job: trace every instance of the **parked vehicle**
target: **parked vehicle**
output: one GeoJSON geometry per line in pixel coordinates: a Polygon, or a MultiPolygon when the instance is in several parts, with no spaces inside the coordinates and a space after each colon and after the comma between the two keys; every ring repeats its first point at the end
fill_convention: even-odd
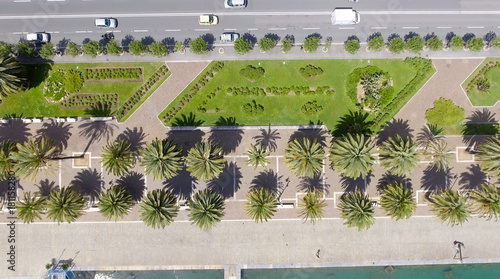
{"type": "Polygon", "coordinates": [[[247,4],[246,0],[225,0],[224,3],[225,8],[232,9],[243,9],[245,8],[247,4]]]}
{"type": "Polygon", "coordinates": [[[116,28],[118,25],[118,23],[116,19],[114,18],[98,18],[96,19],[95,20],[95,26],[98,28],[116,28]]]}
{"type": "Polygon", "coordinates": [[[224,32],[220,37],[220,41],[223,43],[231,43],[233,42],[240,37],[240,35],[239,33],[229,32],[224,32]]]}
{"type": "Polygon", "coordinates": [[[26,35],[26,40],[37,43],[45,43],[50,42],[50,34],[42,32],[37,32],[39,33],[30,33],[26,35]]]}
{"type": "Polygon", "coordinates": [[[347,25],[356,24],[360,22],[360,17],[359,13],[351,8],[337,8],[332,12],[331,21],[333,25],[347,25]]]}
{"type": "Polygon", "coordinates": [[[199,24],[202,25],[217,25],[219,21],[218,17],[212,14],[205,14],[199,16],[199,24]]]}

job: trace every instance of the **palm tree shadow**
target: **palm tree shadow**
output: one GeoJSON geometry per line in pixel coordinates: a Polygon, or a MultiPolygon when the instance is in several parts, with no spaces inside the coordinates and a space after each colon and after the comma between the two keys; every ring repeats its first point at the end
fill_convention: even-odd
{"type": "Polygon", "coordinates": [[[377,144],[380,144],[385,141],[389,139],[387,138],[393,137],[393,138],[397,136],[398,135],[403,139],[409,138],[412,139],[413,137],[412,132],[414,131],[410,127],[408,123],[408,120],[397,119],[393,119],[392,121],[385,126],[383,130],[379,133],[378,137],[377,144]]]}
{"type": "Polygon", "coordinates": [[[189,115],[181,114],[181,116],[179,117],[175,117],[172,123],[172,126],[191,126],[195,127],[200,126],[204,123],[204,120],[200,120],[196,119],[196,115],[194,113],[190,112],[189,115]]]}
{"type": "Polygon", "coordinates": [[[412,187],[411,178],[404,176],[395,175],[390,172],[391,171],[386,171],[378,181],[377,187],[377,191],[380,192],[384,190],[387,186],[388,185],[396,183],[400,183],[404,185],[406,189],[412,189],[412,187]]]}
{"type": "Polygon", "coordinates": [[[133,171],[127,174],[128,175],[123,176],[116,180],[116,185],[118,185],[124,187],[130,194],[135,202],[139,202],[142,198],[146,189],[145,181],[144,176],[143,174],[133,171]]]}
{"type": "Polygon", "coordinates": [[[317,190],[318,191],[328,196],[329,192],[330,185],[324,181],[323,177],[321,174],[317,174],[313,176],[315,177],[302,177],[300,182],[298,186],[298,190],[304,192],[313,192],[317,190]]]}
{"type": "Polygon", "coordinates": [[[130,143],[132,151],[136,152],[141,149],[142,149],[145,144],[144,140],[146,136],[144,132],[142,127],[139,128],[135,127],[131,129],[127,127],[126,130],[121,133],[121,134],[116,138],[125,140],[128,143],[130,143]]]}
{"type": "Polygon", "coordinates": [[[58,148],[61,153],[68,145],[68,141],[72,134],[70,131],[73,125],[66,123],[62,122],[58,123],[54,119],[50,119],[50,123],[47,122],[43,123],[42,128],[38,129],[36,134],[46,136],[54,141],[55,144],[58,148]]]}
{"type": "Polygon", "coordinates": [[[348,134],[360,134],[364,135],[369,136],[373,133],[371,127],[374,123],[368,120],[369,114],[365,111],[359,110],[354,112],[350,110],[346,115],[342,116],[335,126],[335,128],[332,133],[334,137],[340,137],[344,136],[348,134]]]}
{"type": "Polygon", "coordinates": [[[77,190],[84,196],[89,196],[92,201],[97,200],[101,192],[104,183],[102,179],[101,174],[95,168],[91,169],[89,168],[78,172],[74,179],[70,182],[70,186],[77,190]]]}
{"type": "Polygon", "coordinates": [[[234,162],[226,162],[223,171],[217,179],[212,180],[207,183],[207,187],[212,190],[223,196],[225,199],[229,198],[234,197],[235,193],[240,189],[241,180],[242,176],[240,169],[234,162]]]}
{"type": "Polygon", "coordinates": [[[364,179],[361,177],[355,178],[357,179],[346,177],[347,176],[342,176],[340,180],[341,186],[345,192],[360,191],[366,191],[367,187],[370,183],[373,176],[374,176],[371,170],[366,176],[364,179]]]}
{"type": "Polygon", "coordinates": [[[164,190],[168,190],[173,194],[177,196],[181,200],[189,200],[194,190],[196,189],[197,181],[194,177],[192,177],[185,167],[181,170],[180,170],[176,176],[163,182],[164,190]]]}
{"type": "Polygon", "coordinates": [[[328,131],[321,129],[300,129],[296,131],[295,131],[290,137],[288,141],[289,143],[292,142],[297,139],[305,138],[309,138],[311,141],[316,140],[321,146],[325,147],[326,145],[326,136],[328,135],[328,131]]]}
{"type": "Polygon", "coordinates": [[[5,118],[10,118],[9,123],[5,124],[0,124],[0,142],[8,140],[16,142],[23,143],[27,141],[32,135],[29,131],[28,125],[21,120],[22,115],[18,116],[14,114],[6,115],[5,118]]]}
{"type": "Polygon", "coordinates": [[[49,196],[52,191],[57,191],[60,189],[58,185],[54,184],[57,182],[53,181],[48,180],[50,179],[44,179],[46,180],[42,180],[38,183],[40,184],[35,186],[38,188],[38,191],[35,193],[42,197],[49,197],[49,196]]]}
{"type": "Polygon", "coordinates": [[[487,174],[483,172],[478,164],[474,164],[468,167],[467,168],[468,172],[462,172],[460,175],[459,183],[460,187],[460,189],[475,190],[479,190],[480,189],[480,185],[488,183],[487,174]]]}
{"type": "Polygon", "coordinates": [[[268,169],[270,170],[261,171],[251,182],[250,187],[250,191],[253,191],[258,189],[263,188],[267,189],[270,193],[277,194],[279,189],[278,188],[279,184],[278,181],[280,181],[282,176],[278,176],[278,175],[274,170],[268,169]]]}
{"type": "Polygon", "coordinates": [[[444,190],[451,187],[450,186],[452,179],[454,179],[456,175],[454,175],[449,172],[442,170],[438,170],[434,168],[429,167],[424,170],[423,175],[421,179],[421,185],[424,190],[433,191],[439,191],[444,190]],[[445,186],[448,185],[448,187],[445,186]]]}
{"type": "Polygon", "coordinates": [[[280,134],[277,129],[273,130],[272,131],[270,127],[266,130],[264,129],[260,129],[261,134],[253,137],[256,141],[256,143],[262,145],[265,150],[268,150],[272,152],[276,151],[277,147],[276,139],[281,139],[280,134]]]}
{"type": "Polygon", "coordinates": [[[88,120],[77,127],[82,130],[79,133],[80,136],[84,137],[89,141],[83,152],[84,154],[93,142],[97,142],[103,139],[109,142],[109,138],[113,135],[114,130],[118,126],[108,121],[94,121],[88,120]]]}
{"type": "Polygon", "coordinates": [[[98,102],[96,105],[92,106],[92,108],[84,110],[84,114],[93,117],[108,117],[113,115],[113,113],[110,105],[105,104],[101,102],[98,102]]]}
{"type": "Polygon", "coordinates": [[[215,123],[215,126],[239,126],[242,125],[237,122],[235,117],[226,117],[220,116],[215,123]]]}
{"type": "Polygon", "coordinates": [[[196,129],[197,130],[185,131],[181,131],[169,130],[167,133],[167,137],[168,139],[173,141],[178,147],[178,148],[182,150],[183,156],[187,155],[188,150],[195,146],[196,143],[201,142],[203,137],[205,133],[203,131],[196,129]]]}
{"type": "Polygon", "coordinates": [[[241,143],[243,131],[240,128],[235,130],[212,130],[208,139],[214,144],[222,148],[223,153],[226,154],[236,150],[236,147],[241,143]]]}
{"type": "MultiPolygon", "coordinates": [[[[465,125],[461,132],[463,136],[463,143],[467,144],[467,149],[472,150],[476,147],[484,143],[489,136],[486,135],[494,135],[499,133],[498,127],[495,125],[465,125]]],[[[467,121],[466,124],[492,124],[497,123],[495,116],[496,114],[491,112],[488,108],[483,108],[482,110],[478,109],[473,112],[471,116],[467,117],[467,121]]]]}

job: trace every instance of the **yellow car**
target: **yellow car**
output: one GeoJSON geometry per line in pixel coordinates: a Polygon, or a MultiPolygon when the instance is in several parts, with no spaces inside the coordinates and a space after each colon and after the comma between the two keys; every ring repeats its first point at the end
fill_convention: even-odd
{"type": "Polygon", "coordinates": [[[218,17],[212,14],[205,14],[199,16],[199,24],[202,25],[217,25],[219,20],[218,21],[218,17]]]}

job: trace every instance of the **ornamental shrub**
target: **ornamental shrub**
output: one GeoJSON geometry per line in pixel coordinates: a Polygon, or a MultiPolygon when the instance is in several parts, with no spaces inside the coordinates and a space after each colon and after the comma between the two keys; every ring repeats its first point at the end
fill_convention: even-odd
{"type": "Polygon", "coordinates": [[[373,37],[368,41],[368,46],[370,50],[377,51],[381,51],[383,48],[385,44],[384,45],[384,40],[382,36],[380,35],[373,37]]]}
{"type": "Polygon", "coordinates": [[[103,50],[100,44],[96,41],[89,41],[89,42],[84,44],[83,47],[83,49],[84,53],[93,58],[95,58],[96,57],[98,53],[102,53],[103,50]]]}
{"type": "Polygon", "coordinates": [[[318,76],[322,74],[323,72],[322,68],[318,67],[313,66],[315,65],[310,64],[300,69],[299,70],[300,74],[305,78],[309,80],[311,80],[318,76]]]}
{"type": "Polygon", "coordinates": [[[65,71],[65,88],[68,93],[76,93],[82,88],[84,80],[83,81],[83,76],[81,71],[73,69],[71,69],[65,71]]]}
{"type": "Polygon", "coordinates": [[[265,71],[262,67],[255,67],[251,65],[247,65],[246,67],[240,70],[240,74],[251,82],[253,82],[264,75],[265,71]]]}
{"type": "Polygon", "coordinates": [[[344,46],[345,51],[346,51],[351,54],[353,54],[357,53],[360,48],[360,42],[356,39],[349,39],[344,46]]]}
{"type": "Polygon", "coordinates": [[[500,49],[500,37],[495,37],[490,43],[491,46],[495,48],[500,49]]]}
{"type": "Polygon", "coordinates": [[[77,56],[79,54],[80,50],[80,46],[73,42],[69,42],[65,50],[65,53],[71,55],[73,57],[77,56]]]}
{"type": "Polygon", "coordinates": [[[147,50],[146,46],[140,41],[136,40],[132,40],[134,41],[131,41],[128,47],[129,48],[129,52],[133,55],[135,55],[137,56],[146,54],[147,50]]]}
{"type": "Polygon", "coordinates": [[[482,38],[474,37],[467,41],[466,47],[470,49],[471,51],[478,52],[482,50],[484,46],[484,42],[482,38]]]}
{"type": "Polygon", "coordinates": [[[258,43],[259,48],[263,51],[267,51],[270,50],[276,46],[277,42],[276,40],[271,38],[265,37],[263,38],[261,38],[258,43]]]}
{"type": "Polygon", "coordinates": [[[49,42],[46,42],[42,47],[40,51],[40,57],[42,57],[44,59],[49,60],[53,59],[53,58],[55,54],[55,49],[53,44],[49,42]]]}
{"type": "Polygon", "coordinates": [[[464,42],[462,38],[463,37],[455,36],[450,40],[450,47],[451,47],[453,51],[455,51],[463,49],[464,43],[464,42]]]}
{"type": "Polygon", "coordinates": [[[420,53],[422,50],[425,44],[425,40],[418,35],[415,35],[407,40],[406,45],[406,49],[407,49],[411,52],[416,53],[420,53]]]}
{"type": "Polygon", "coordinates": [[[402,53],[405,49],[405,44],[402,38],[400,37],[395,37],[391,39],[388,46],[388,50],[393,53],[397,54],[402,53]]]}
{"type": "Polygon", "coordinates": [[[250,41],[249,40],[242,37],[240,37],[234,41],[234,48],[237,53],[241,55],[243,55],[247,53],[252,49],[252,45],[250,41]]]}
{"type": "Polygon", "coordinates": [[[455,105],[452,100],[441,98],[434,102],[434,107],[426,111],[425,115],[426,121],[437,126],[444,127],[459,124],[463,122],[465,118],[465,110],[460,107],[455,105]]]}
{"type": "Polygon", "coordinates": [[[261,104],[257,104],[255,100],[252,100],[252,103],[248,103],[243,106],[243,112],[248,115],[252,116],[256,116],[261,114],[264,112],[264,108],[261,104]]]}
{"type": "Polygon", "coordinates": [[[117,56],[121,54],[123,52],[123,48],[121,46],[116,40],[112,39],[107,43],[106,48],[108,54],[117,56]]]}
{"type": "Polygon", "coordinates": [[[158,57],[163,57],[167,55],[168,55],[168,50],[166,46],[160,42],[154,42],[150,45],[149,46],[149,50],[152,55],[158,57]]]}
{"type": "Polygon", "coordinates": [[[282,40],[282,48],[281,46],[282,51],[286,53],[290,51],[293,45],[293,43],[291,39],[290,38],[286,38],[282,40]]]}
{"type": "Polygon", "coordinates": [[[199,37],[192,40],[189,42],[191,52],[197,54],[203,54],[207,52],[208,50],[208,44],[203,38],[199,37]]]}
{"type": "Polygon", "coordinates": [[[478,91],[483,92],[488,92],[490,88],[491,84],[489,80],[488,79],[484,77],[480,77],[477,81],[476,83],[476,87],[478,91]]]}
{"type": "Polygon", "coordinates": [[[427,40],[426,44],[429,49],[433,51],[438,51],[443,49],[443,42],[439,37],[435,36],[427,40]]]}
{"type": "Polygon", "coordinates": [[[185,46],[183,42],[176,42],[174,48],[175,51],[182,52],[185,50],[185,46]]]}
{"type": "Polygon", "coordinates": [[[307,115],[311,116],[320,112],[324,109],[323,108],[321,105],[318,105],[316,100],[312,101],[310,101],[304,104],[301,108],[301,112],[307,115]]]}
{"type": "Polygon", "coordinates": [[[1,42],[0,43],[0,55],[4,56],[8,56],[10,54],[14,52],[14,45],[12,44],[1,42]]]}
{"type": "Polygon", "coordinates": [[[17,44],[17,50],[20,56],[27,58],[31,58],[34,57],[35,53],[35,46],[33,43],[26,41],[22,41],[17,44]]]}
{"type": "Polygon", "coordinates": [[[315,36],[309,36],[311,37],[306,38],[304,42],[304,50],[307,52],[315,52],[319,46],[320,45],[320,41],[319,37],[315,36]]]}

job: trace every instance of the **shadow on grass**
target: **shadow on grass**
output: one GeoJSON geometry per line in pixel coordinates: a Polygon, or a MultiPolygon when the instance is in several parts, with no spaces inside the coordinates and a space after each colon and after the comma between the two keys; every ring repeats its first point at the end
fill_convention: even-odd
{"type": "Polygon", "coordinates": [[[25,65],[27,72],[28,84],[27,88],[29,89],[34,88],[38,86],[44,82],[49,76],[49,73],[52,68],[52,64],[28,64],[26,65],[25,65]]]}
{"type": "Polygon", "coordinates": [[[173,121],[172,122],[172,126],[194,126],[192,127],[201,126],[204,122],[204,120],[202,120],[196,119],[196,115],[194,113],[190,112],[189,115],[181,114],[181,116],[179,117],[175,117],[173,121]]]}
{"type": "Polygon", "coordinates": [[[344,136],[348,134],[360,134],[368,136],[372,135],[371,125],[373,125],[373,121],[368,121],[369,114],[364,111],[349,111],[346,115],[342,116],[338,122],[335,126],[335,128],[332,133],[334,137],[340,137],[344,136]]]}

